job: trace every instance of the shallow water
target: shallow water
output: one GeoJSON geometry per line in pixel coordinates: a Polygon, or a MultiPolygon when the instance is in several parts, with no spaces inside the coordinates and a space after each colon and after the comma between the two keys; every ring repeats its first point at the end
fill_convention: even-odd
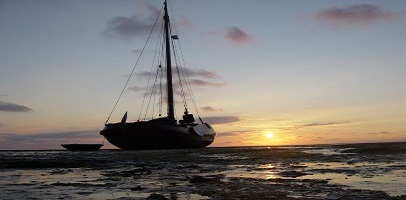
{"type": "Polygon", "coordinates": [[[406,143],[384,143],[379,144],[304,146],[282,147],[257,147],[211,148],[188,150],[142,151],[103,150],[96,152],[42,151],[0,151],[0,199],[406,199],[406,143]]]}

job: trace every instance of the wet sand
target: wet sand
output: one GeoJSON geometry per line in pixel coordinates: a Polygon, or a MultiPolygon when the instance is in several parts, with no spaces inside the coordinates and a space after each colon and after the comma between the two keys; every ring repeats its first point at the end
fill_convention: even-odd
{"type": "Polygon", "coordinates": [[[307,146],[211,148],[187,150],[139,151],[104,150],[96,152],[42,151],[0,151],[0,199],[351,199],[406,199],[406,143],[380,143],[374,144],[329,145],[307,146]]]}

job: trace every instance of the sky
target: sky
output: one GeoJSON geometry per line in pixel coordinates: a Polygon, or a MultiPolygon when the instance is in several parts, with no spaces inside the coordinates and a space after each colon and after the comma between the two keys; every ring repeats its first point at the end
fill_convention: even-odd
{"type": "MultiPolygon", "coordinates": [[[[334,1],[316,0],[303,1],[293,0],[216,1],[212,0],[170,0],[169,5],[182,49],[185,67],[191,72],[191,82],[199,114],[216,129],[217,136],[211,147],[232,146],[289,145],[406,141],[406,1],[394,0],[383,1],[363,0],[334,1]]],[[[152,24],[163,3],[159,0],[85,0],[0,0],[0,150],[23,149],[61,149],[60,143],[103,142],[103,137],[99,134],[118,96],[140,53],[152,24]]],[[[142,75],[152,67],[136,67],[135,74],[109,122],[120,121],[125,111],[129,111],[129,120],[137,120],[143,95],[141,82],[146,82],[142,75]]],[[[153,47],[146,47],[146,57],[152,57],[153,47]]],[[[177,109],[177,116],[183,115],[181,109],[177,109]]],[[[115,148],[106,142],[104,148],[115,148]]],[[[152,65],[146,62],[139,65],[152,65]]]]}

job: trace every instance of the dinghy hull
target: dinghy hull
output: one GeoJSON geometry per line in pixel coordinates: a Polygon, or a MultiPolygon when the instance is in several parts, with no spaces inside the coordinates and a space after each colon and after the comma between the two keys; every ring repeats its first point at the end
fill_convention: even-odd
{"type": "Polygon", "coordinates": [[[96,151],[100,149],[103,145],[104,144],[62,144],[61,146],[65,148],[70,151],[96,151]]]}

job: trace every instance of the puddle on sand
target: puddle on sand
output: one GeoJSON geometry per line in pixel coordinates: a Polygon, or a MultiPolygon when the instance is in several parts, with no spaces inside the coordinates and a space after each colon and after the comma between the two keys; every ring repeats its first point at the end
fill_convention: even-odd
{"type": "Polygon", "coordinates": [[[353,148],[348,148],[340,149],[326,148],[316,148],[307,150],[302,151],[305,153],[316,154],[321,154],[329,156],[330,155],[336,155],[351,154],[355,154],[353,153],[343,153],[342,151],[350,149],[355,149],[353,148]]]}
{"type": "Polygon", "coordinates": [[[126,198],[135,199],[146,199],[149,197],[152,199],[167,199],[186,200],[204,200],[211,199],[210,197],[204,196],[198,194],[192,193],[186,193],[182,192],[176,193],[167,194],[153,193],[147,193],[141,192],[137,193],[133,192],[126,192],[113,191],[109,192],[102,192],[96,193],[89,195],[84,198],[82,198],[83,200],[92,199],[128,199],[126,198]]]}
{"type": "Polygon", "coordinates": [[[406,195],[406,170],[401,169],[397,166],[404,166],[405,162],[383,163],[378,163],[362,162],[350,164],[343,162],[325,162],[321,163],[304,162],[297,164],[288,166],[275,164],[265,164],[256,166],[242,165],[233,165],[231,169],[224,172],[227,180],[227,178],[246,178],[263,179],[267,180],[272,179],[289,179],[294,178],[298,180],[304,180],[308,179],[315,180],[327,180],[328,183],[335,184],[345,185],[355,189],[383,191],[392,196],[397,196],[406,195]],[[289,176],[284,176],[285,172],[301,174],[296,177],[289,176]]]}
{"type": "Polygon", "coordinates": [[[183,189],[188,182],[182,184],[175,181],[176,184],[170,185],[169,181],[164,181],[160,179],[160,173],[150,178],[144,178],[134,179],[133,175],[130,177],[112,176],[104,177],[105,171],[83,169],[45,169],[23,170],[0,170],[0,190],[4,190],[0,199],[24,199],[28,198],[49,199],[63,198],[72,199],[128,199],[126,198],[140,199],[164,197],[168,199],[189,200],[201,200],[210,199],[209,197],[200,195],[192,192],[182,192],[189,189],[183,189]],[[163,188],[171,186],[173,190],[178,185],[181,190],[170,193],[163,188]],[[26,189],[21,191],[21,186],[26,189]],[[36,191],[34,194],[32,191],[36,191]]]}
{"type": "Polygon", "coordinates": [[[48,185],[62,183],[67,181],[65,180],[74,180],[74,183],[87,183],[96,185],[103,184],[102,182],[98,182],[97,179],[101,177],[100,172],[91,170],[81,169],[54,170],[4,170],[0,171],[1,174],[0,179],[0,183],[6,185],[12,185],[25,184],[36,183],[34,184],[40,183],[48,185]]]}
{"type": "Polygon", "coordinates": [[[305,166],[306,171],[310,171],[309,175],[300,176],[299,179],[316,179],[327,180],[333,184],[340,184],[349,186],[355,189],[359,189],[383,191],[392,196],[406,195],[406,169],[399,169],[399,166],[405,166],[406,162],[394,162],[390,163],[380,162],[358,162],[354,163],[350,162],[326,162],[320,163],[304,162],[299,164],[301,166],[305,166]]]}
{"type": "MultiPolygon", "coordinates": [[[[278,171],[276,171],[276,167],[272,164],[267,164],[263,165],[260,165],[256,167],[254,167],[247,165],[230,165],[230,169],[224,172],[226,176],[226,178],[246,178],[263,179],[268,180],[266,179],[271,179],[282,178],[281,176],[277,175],[278,171]]],[[[228,182],[228,179],[223,180],[228,182]]]]}
{"type": "Polygon", "coordinates": [[[318,173],[310,175],[301,176],[299,179],[315,179],[328,180],[329,183],[346,185],[351,187],[355,189],[360,189],[371,190],[384,191],[392,196],[398,196],[406,194],[406,170],[395,170],[382,175],[377,175],[369,177],[363,177],[359,175],[348,175],[340,173],[318,173]]]}

